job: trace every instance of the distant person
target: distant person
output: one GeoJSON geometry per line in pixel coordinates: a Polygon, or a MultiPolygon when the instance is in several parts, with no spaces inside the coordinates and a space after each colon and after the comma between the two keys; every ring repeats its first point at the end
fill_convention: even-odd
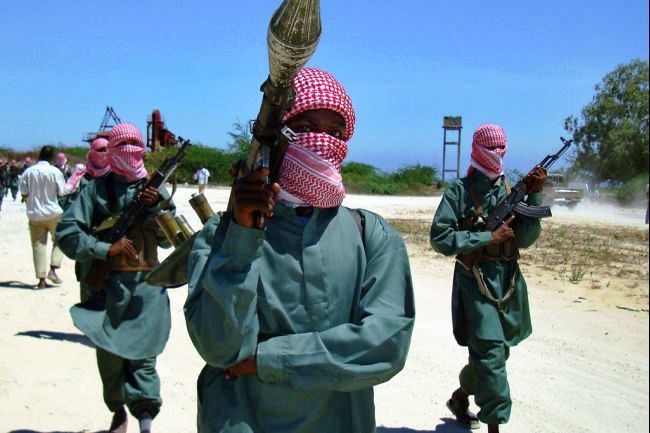
{"type": "Polygon", "coordinates": [[[9,164],[7,168],[7,192],[11,192],[12,197],[13,201],[16,201],[18,195],[20,180],[20,170],[17,164],[17,160],[12,160],[9,164]]]}
{"type": "Polygon", "coordinates": [[[68,160],[64,152],[59,152],[56,157],[56,161],[55,166],[60,170],[64,177],[66,181],[68,180],[73,173],[72,170],[68,164],[68,160]]]}
{"type": "Polygon", "coordinates": [[[87,153],[86,172],[85,178],[98,178],[107,175],[110,171],[110,167],[107,154],[107,148],[108,140],[102,137],[99,137],[92,141],[89,152],[87,153]]]}
{"type": "Polygon", "coordinates": [[[67,256],[79,262],[77,276],[86,292],[85,301],[72,307],[71,312],[74,324],[96,345],[97,364],[102,382],[104,403],[113,414],[109,432],[126,433],[128,419],[125,405],[133,416],[139,420],[140,432],[150,433],[153,418],[159,413],[162,403],[160,392],[160,378],[156,370],[156,358],[163,350],[168,339],[171,325],[169,299],[165,289],[147,284],[144,279],[146,274],[158,264],[157,246],[171,246],[154,219],[161,210],[176,210],[166,190],[159,191],[152,187],[141,190],[149,175],[144,165],[145,145],[140,131],[133,124],[121,123],[112,128],[107,146],[107,155],[111,172],[90,180],[64,214],[57,228],[58,242],[67,256]],[[138,200],[146,207],[141,222],[133,226],[123,238],[113,243],[107,242],[106,231],[97,233],[94,227],[125,211],[134,200],[138,200]],[[111,269],[102,287],[89,287],[85,281],[86,275],[91,271],[92,259],[105,260],[111,269]]]}
{"type": "Polygon", "coordinates": [[[32,161],[31,157],[25,157],[25,158],[19,169],[19,175],[23,176],[22,175],[27,169],[33,165],[33,161],[32,161]]]}
{"type": "Polygon", "coordinates": [[[39,289],[47,287],[46,278],[55,284],[61,284],[61,280],[55,271],[61,266],[63,255],[55,241],[55,231],[59,218],[63,211],[58,203],[58,197],[64,194],[65,181],[60,171],[50,164],[55,154],[52,146],[43,146],[40,152],[38,163],[28,168],[21,177],[20,188],[21,193],[26,203],[26,211],[29,222],[30,235],[32,244],[34,266],[39,289]],[[47,269],[47,245],[48,233],[52,238],[53,247],[51,255],[49,273],[47,269]]]}
{"type": "MultiPolygon", "coordinates": [[[[70,194],[69,199],[70,203],[78,197],[81,191],[94,179],[104,178],[110,174],[110,166],[108,161],[107,148],[108,140],[102,137],[99,137],[92,141],[90,148],[87,154],[87,159],[85,167],[85,172],[79,181],[75,191],[70,194]]],[[[86,302],[91,294],[90,289],[83,278],[92,261],[92,257],[84,260],[81,259],[75,260],[75,273],[77,280],[80,284],[80,298],[81,302],[86,302]]],[[[71,183],[69,178],[68,183],[71,183]]]]}
{"type": "Polygon", "coordinates": [[[198,192],[202,194],[208,182],[209,177],[211,173],[205,168],[203,163],[200,163],[198,170],[194,173],[194,178],[197,182],[198,186],[198,192]]]}
{"type": "Polygon", "coordinates": [[[77,192],[82,179],[86,172],[85,165],[81,163],[75,164],[75,169],[72,175],[67,180],[64,192],[68,195],[77,192]]]}
{"type": "Polygon", "coordinates": [[[71,201],[75,199],[83,188],[91,179],[106,176],[110,171],[110,167],[108,161],[106,152],[108,140],[104,138],[100,137],[94,140],[91,144],[91,149],[88,151],[86,164],[77,164],[75,167],[75,173],[67,180],[68,188],[71,192],[66,198],[66,203],[61,205],[65,211],[71,201]],[[81,169],[81,177],[76,176],[81,169]]]}
{"type": "Polygon", "coordinates": [[[7,161],[3,159],[0,159],[0,210],[1,212],[2,205],[4,198],[7,189],[5,183],[5,174],[7,165],[7,161]]]}
{"type": "MultiPolygon", "coordinates": [[[[529,336],[532,331],[526,284],[518,265],[519,249],[531,246],[541,234],[540,220],[516,215],[491,232],[485,231],[485,218],[511,191],[504,175],[503,158],[507,149],[506,136],[501,126],[493,124],[479,126],[473,136],[470,168],[466,177],[451,182],[446,190],[434,216],[430,233],[430,242],[434,250],[447,256],[456,255],[452,299],[453,333],[459,345],[469,347],[469,361],[459,374],[460,386],[452,394],[446,405],[465,428],[479,428],[479,421],[488,424],[488,433],[498,433],[500,424],[508,422],[512,405],[506,371],[506,364],[511,348],[529,336]],[[480,410],[476,416],[469,410],[469,395],[473,395],[480,410]]],[[[538,167],[525,179],[528,205],[541,205],[541,188],[547,176],[545,169],[538,167]]]]}
{"type": "Polygon", "coordinates": [[[646,183],[645,188],[645,198],[646,202],[645,215],[645,223],[648,224],[648,211],[650,211],[650,201],[649,197],[650,193],[650,184],[646,183]]]}

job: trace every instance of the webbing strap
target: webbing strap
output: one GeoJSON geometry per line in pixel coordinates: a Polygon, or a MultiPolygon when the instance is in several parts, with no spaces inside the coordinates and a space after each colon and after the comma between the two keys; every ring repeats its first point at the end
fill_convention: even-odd
{"type": "Polygon", "coordinates": [[[503,298],[499,299],[495,298],[488,289],[481,271],[478,264],[474,264],[471,270],[474,275],[478,285],[479,290],[483,296],[484,296],[490,301],[495,304],[499,313],[503,313],[503,306],[512,296],[516,288],[516,277],[519,266],[517,261],[515,261],[515,266],[512,277],[510,279],[509,287],[503,298]]]}

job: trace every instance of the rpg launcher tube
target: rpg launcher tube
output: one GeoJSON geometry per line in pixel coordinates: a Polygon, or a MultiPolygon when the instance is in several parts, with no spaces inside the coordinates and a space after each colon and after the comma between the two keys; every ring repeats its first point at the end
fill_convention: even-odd
{"type": "Polygon", "coordinates": [[[186,219],[183,215],[180,215],[175,217],[175,219],[180,229],[180,230],[184,237],[186,239],[190,238],[194,233],[194,231],[191,227],[186,219]]]}
{"type": "Polygon", "coordinates": [[[267,36],[270,76],[271,82],[276,86],[283,88],[289,88],[298,71],[304,66],[316,49],[321,33],[320,0],[285,0],[275,12],[270,21],[267,36]]]}
{"type": "Polygon", "coordinates": [[[156,220],[168,239],[175,248],[182,243],[186,238],[173,215],[170,211],[161,211],[156,218],[156,220]]]}
{"type": "Polygon", "coordinates": [[[192,197],[189,201],[190,204],[198,216],[202,224],[205,224],[214,214],[213,210],[203,193],[198,194],[193,192],[192,197]]]}

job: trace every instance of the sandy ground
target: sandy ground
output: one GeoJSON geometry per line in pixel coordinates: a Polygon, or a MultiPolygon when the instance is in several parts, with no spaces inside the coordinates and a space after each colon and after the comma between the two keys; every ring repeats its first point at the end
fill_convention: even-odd
{"type": "MultiPolygon", "coordinates": [[[[512,351],[508,369],[514,404],[511,420],[501,431],[518,433],[647,432],[649,427],[649,325],[647,312],[616,308],[617,301],[591,297],[561,281],[539,273],[528,279],[534,329],[533,336],[512,351]]],[[[61,273],[63,285],[39,291],[33,289],[34,277],[24,205],[5,201],[0,217],[0,417],[0,432],[45,433],[99,432],[108,427],[110,415],[103,404],[94,353],[87,340],[73,326],[67,309],[79,299],[72,261],[65,259],[61,273]]],[[[465,349],[457,346],[451,334],[450,296],[453,261],[410,246],[411,263],[416,293],[417,319],[406,369],[391,381],[376,388],[378,433],[451,433],[464,431],[454,423],[443,404],[457,384],[457,374],[467,357],[465,349]]],[[[182,310],[186,288],[170,290],[173,320],[171,337],[157,364],[162,380],[163,410],[153,425],[156,432],[177,433],[195,432],[195,381],[203,363],[194,350],[186,333],[182,310]]],[[[439,197],[385,197],[350,195],[344,204],[373,210],[387,217],[431,220],[439,197]]],[[[642,210],[619,210],[598,205],[572,211],[555,211],[554,221],[564,224],[615,224],[645,230],[642,210]]],[[[187,200],[193,190],[181,187],[175,198],[180,211],[196,229],[200,225],[187,200]]],[[[214,187],[206,193],[216,211],[225,208],[229,190],[214,187]]],[[[137,431],[136,421],[132,418],[130,431],[137,431]]],[[[488,431],[484,425],[478,432],[488,431]]]]}

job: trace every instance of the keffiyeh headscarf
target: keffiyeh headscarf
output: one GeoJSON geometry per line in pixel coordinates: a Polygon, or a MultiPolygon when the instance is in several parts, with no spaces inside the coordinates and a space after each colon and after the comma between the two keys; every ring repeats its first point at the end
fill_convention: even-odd
{"type": "Polygon", "coordinates": [[[68,194],[76,191],[82,178],[85,173],[85,168],[84,164],[79,163],[75,165],[75,171],[66,182],[65,190],[68,194]]]}
{"type": "Polygon", "coordinates": [[[507,142],[504,130],[501,126],[494,124],[486,124],[481,126],[474,132],[472,144],[471,161],[471,165],[468,171],[468,175],[477,170],[486,175],[489,179],[494,180],[504,173],[503,158],[507,150],[507,142]]]}
{"type": "Polygon", "coordinates": [[[293,86],[296,92],[296,96],[293,106],[284,116],[284,123],[307,110],[327,109],[340,114],[345,122],[345,134],[342,141],[326,133],[318,132],[299,133],[297,138],[288,148],[280,170],[279,181],[281,191],[277,199],[281,202],[293,206],[312,206],[320,208],[338,207],[346,196],[341,174],[341,166],[348,149],[347,141],[352,137],[354,131],[355,115],[351,101],[345,90],[335,78],[327,72],[311,68],[303,68],[294,79],[293,86]]]}
{"type": "Polygon", "coordinates": [[[107,156],[111,171],[126,178],[128,182],[133,182],[143,178],[147,177],[148,173],[144,165],[144,160],[145,146],[140,132],[134,125],[127,123],[122,123],[113,127],[109,135],[109,139],[107,145],[107,156]]]}
{"type": "Polygon", "coordinates": [[[107,146],[108,142],[105,138],[99,137],[92,141],[90,150],[87,154],[87,158],[86,169],[89,174],[94,177],[100,177],[106,175],[110,170],[107,153],[107,146]]]}

